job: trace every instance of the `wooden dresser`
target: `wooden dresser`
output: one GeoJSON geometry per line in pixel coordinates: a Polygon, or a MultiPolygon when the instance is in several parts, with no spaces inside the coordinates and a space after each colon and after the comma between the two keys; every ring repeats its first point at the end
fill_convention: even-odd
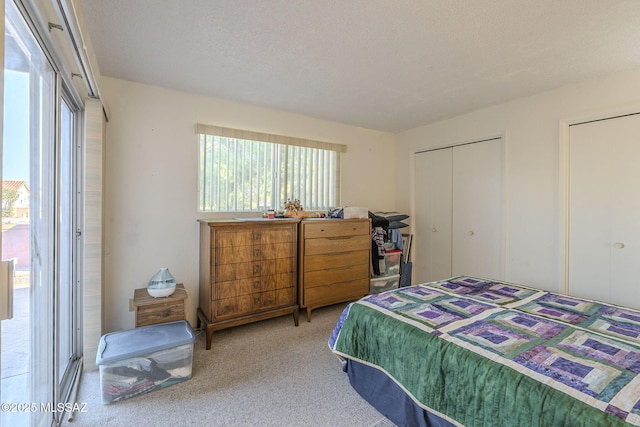
{"type": "Polygon", "coordinates": [[[300,241],[298,259],[299,303],[301,308],[306,308],[308,322],[311,318],[311,311],[316,308],[346,301],[355,300],[368,294],[370,285],[370,274],[371,228],[369,219],[304,219],[299,226],[299,237],[300,241]]]}
{"type": "Polygon", "coordinates": [[[276,220],[266,220],[200,221],[200,274],[198,318],[197,327],[204,323],[206,327],[206,348],[210,350],[212,337],[214,331],[287,314],[293,314],[295,325],[298,326],[297,279],[297,233],[298,219],[280,219],[276,220]]]}

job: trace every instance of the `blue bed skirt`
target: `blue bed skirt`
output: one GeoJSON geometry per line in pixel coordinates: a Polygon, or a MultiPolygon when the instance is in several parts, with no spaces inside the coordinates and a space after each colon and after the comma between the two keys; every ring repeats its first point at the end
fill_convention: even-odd
{"type": "Polygon", "coordinates": [[[427,411],[418,405],[390,378],[382,371],[347,358],[347,364],[345,368],[352,386],[361,396],[382,414],[397,426],[424,427],[451,427],[453,424],[427,411]]]}

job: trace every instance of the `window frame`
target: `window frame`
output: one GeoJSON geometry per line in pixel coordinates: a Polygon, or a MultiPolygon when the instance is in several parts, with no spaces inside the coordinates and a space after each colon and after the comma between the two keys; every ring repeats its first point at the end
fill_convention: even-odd
{"type": "MultiPolygon", "coordinates": [[[[198,181],[197,209],[198,213],[238,213],[261,212],[272,209],[278,211],[284,209],[284,203],[288,200],[298,199],[307,210],[326,210],[340,204],[341,176],[341,153],[346,152],[346,145],[265,133],[208,125],[196,124],[195,131],[198,138],[198,181]],[[213,209],[214,201],[207,202],[207,186],[215,182],[215,177],[206,177],[207,171],[216,167],[214,148],[216,144],[227,144],[226,155],[232,148],[236,154],[239,148],[257,147],[258,152],[269,152],[255,162],[263,162],[263,166],[257,166],[260,173],[272,173],[271,181],[263,180],[254,190],[253,177],[249,177],[249,190],[252,194],[247,205],[247,200],[236,198],[213,209]],[[260,190],[264,192],[263,197],[270,196],[268,201],[260,198],[260,190]],[[252,200],[255,192],[257,201],[252,200]],[[309,174],[309,168],[314,170],[309,174]]],[[[232,191],[246,193],[247,188],[245,167],[240,175],[237,171],[238,159],[233,159],[233,167],[229,168],[229,157],[226,157],[226,169],[233,170],[234,176],[232,191]]],[[[220,159],[225,158],[219,154],[220,159]]]]}

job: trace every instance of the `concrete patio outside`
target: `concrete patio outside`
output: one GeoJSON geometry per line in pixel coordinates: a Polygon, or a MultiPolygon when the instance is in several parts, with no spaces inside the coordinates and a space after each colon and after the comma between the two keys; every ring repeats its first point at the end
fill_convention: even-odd
{"type": "MultiPolygon", "coordinates": [[[[2,348],[1,353],[1,403],[30,403],[29,387],[30,381],[31,349],[30,342],[30,288],[24,286],[14,289],[14,318],[1,321],[2,333],[1,342],[2,348]]],[[[0,425],[7,426],[27,425],[29,414],[3,411],[0,415],[0,425]]]]}

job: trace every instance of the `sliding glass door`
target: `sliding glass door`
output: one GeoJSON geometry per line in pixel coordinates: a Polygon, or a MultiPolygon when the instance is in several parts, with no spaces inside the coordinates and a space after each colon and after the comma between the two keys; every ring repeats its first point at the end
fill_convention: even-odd
{"type": "Polygon", "coordinates": [[[56,300],[54,305],[57,309],[55,319],[56,329],[55,334],[57,338],[55,342],[57,362],[57,376],[58,392],[57,401],[66,401],[79,364],[79,357],[82,353],[79,313],[82,312],[79,299],[82,262],[80,256],[82,229],[79,201],[81,193],[81,175],[78,167],[81,163],[82,150],[79,144],[78,109],[64,93],[60,100],[59,126],[60,130],[57,161],[57,179],[59,184],[57,190],[58,228],[57,232],[58,242],[58,271],[56,283],[56,300]]]}
{"type": "Polygon", "coordinates": [[[81,159],[79,107],[65,89],[65,84],[52,58],[34,35],[36,30],[24,18],[25,10],[11,0],[5,0],[3,111],[3,198],[2,259],[13,258],[15,264],[13,318],[2,320],[0,398],[3,403],[34,403],[37,411],[0,411],[0,426],[48,426],[61,420],[64,415],[51,410],[58,403],[67,401],[82,352],[79,312],[79,288],[81,226],[78,208],[81,191],[78,169],[81,159]]]}
{"type": "MultiPolygon", "coordinates": [[[[52,143],[55,133],[55,72],[12,1],[5,0],[5,53],[3,118],[3,208],[3,259],[14,259],[16,266],[14,281],[14,318],[2,320],[2,403],[34,402],[33,398],[51,400],[53,373],[51,358],[53,348],[51,338],[52,322],[47,322],[53,312],[51,304],[53,270],[53,223],[51,219],[53,208],[53,174],[54,148],[52,143]]],[[[16,411],[1,411],[1,425],[30,425],[30,413],[16,411]]]]}

